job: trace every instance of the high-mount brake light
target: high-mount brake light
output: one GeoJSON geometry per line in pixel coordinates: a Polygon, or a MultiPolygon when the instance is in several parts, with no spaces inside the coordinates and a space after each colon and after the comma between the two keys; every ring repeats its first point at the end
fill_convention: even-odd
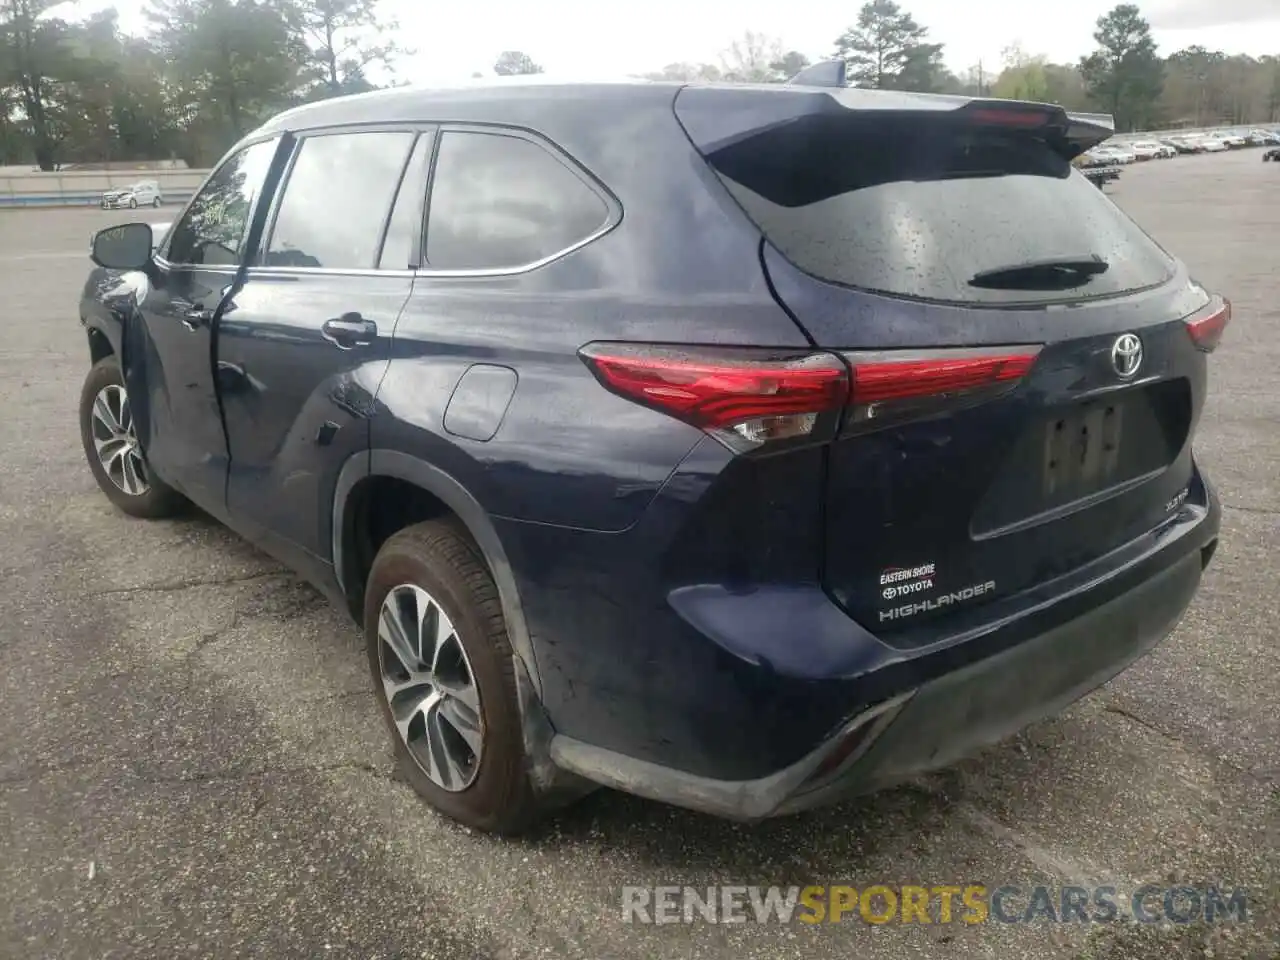
{"type": "Polygon", "coordinates": [[[966,111],[966,117],[975,123],[1024,128],[1036,128],[1050,125],[1054,119],[1054,115],[1042,110],[1009,108],[1010,109],[980,108],[966,111]]]}
{"type": "Polygon", "coordinates": [[[660,411],[709,432],[735,451],[746,452],[773,441],[830,439],[849,393],[848,370],[840,359],[831,353],[778,349],[696,347],[610,343],[594,343],[581,348],[580,355],[604,387],[622,397],[660,411]]]}
{"type": "Polygon", "coordinates": [[[1231,318],[1231,302],[1224,298],[1217,298],[1208,308],[1186,319],[1185,323],[1189,334],[1197,349],[1207,353],[1212,352],[1218,345],[1231,318]]]}
{"type": "Polygon", "coordinates": [[[1030,371],[1041,349],[1038,344],[992,349],[948,348],[924,351],[892,351],[880,353],[848,353],[844,355],[852,368],[851,413],[848,424],[849,429],[863,429],[890,421],[931,415],[986,400],[1013,389],[1030,371]]]}

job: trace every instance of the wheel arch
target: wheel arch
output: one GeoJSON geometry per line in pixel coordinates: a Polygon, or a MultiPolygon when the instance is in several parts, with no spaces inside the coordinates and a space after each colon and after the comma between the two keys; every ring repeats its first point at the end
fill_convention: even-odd
{"type": "Polygon", "coordinates": [[[542,692],[536,660],[513,570],[504,547],[486,511],[457,479],[430,463],[396,450],[374,449],[352,455],[343,465],[335,487],[332,522],[332,549],[334,577],[346,597],[353,616],[360,621],[364,584],[353,582],[358,576],[353,554],[353,506],[357,501],[358,488],[367,481],[383,478],[407,483],[434,498],[457,519],[472,539],[494,578],[511,643],[539,700],[542,692]]]}
{"type": "Polygon", "coordinates": [[[97,325],[86,325],[86,332],[90,356],[90,364],[93,365],[110,356],[118,356],[118,352],[107,333],[97,325]]]}

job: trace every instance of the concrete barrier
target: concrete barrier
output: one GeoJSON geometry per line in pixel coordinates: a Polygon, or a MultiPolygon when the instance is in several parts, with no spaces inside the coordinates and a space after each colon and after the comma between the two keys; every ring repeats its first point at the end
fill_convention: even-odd
{"type": "Polygon", "coordinates": [[[136,169],[132,170],[39,172],[33,171],[13,172],[11,167],[8,172],[0,170],[0,208],[43,206],[97,206],[104,191],[128,186],[141,180],[158,180],[165,205],[184,204],[204,181],[209,171],[188,169],[136,169]]]}

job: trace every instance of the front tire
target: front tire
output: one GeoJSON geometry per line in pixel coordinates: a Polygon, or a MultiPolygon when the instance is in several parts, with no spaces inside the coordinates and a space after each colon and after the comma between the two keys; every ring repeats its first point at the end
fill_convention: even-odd
{"type": "Polygon", "coordinates": [[[128,205],[132,209],[136,209],[138,205],[136,198],[131,198],[128,205]]]}
{"type": "Polygon", "coordinates": [[[386,540],[372,564],[365,595],[364,624],[368,661],[377,696],[402,771],[417,793],[440,812],[473,828],[501,834],[516,833],[534,821],[538,810],[527,774],[513,655],[494,581],[474,546],[454,524],[431,520],[405,529],[386,540]]]}
{"type": "Polygon", "coordinates": [[[154,208],[158,208],[161,206],[162,202],[161,198],[157,196],[157,197],[153,198],[152,205],[154,208]]]}
{"type": "Polygon", "coordinates": [[[79,414],[82,442],[86,458],[99,487],[112,503],[125,513],[138,518],[153,519],[168,517],[180,512],[184,504],[183,498],[154,475],[146,463],[134,429],[132,413],[120,368],[114,357],[106,357],[91,368],[84,382],[79,405],[79,414]]]}

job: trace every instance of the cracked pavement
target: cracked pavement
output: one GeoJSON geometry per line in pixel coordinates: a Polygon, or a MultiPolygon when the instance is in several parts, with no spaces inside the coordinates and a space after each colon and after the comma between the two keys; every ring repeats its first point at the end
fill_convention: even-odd
{"type": "Polygon", "coordinates": [[[88,234],[127,215],[89,210],[0,212],[0,270],[8,306],[0,359],[0,565],[5,587],[0,632],[0,958],[231,957],[613,958],[968,957],[1089,958],[1276,957],[1280,931],[1280,659],[1274,622],[1280,504],[1280,312],[1275,275],[1279,172],[1251,151],[1130,167],[1111,193],[1144,227],[1235,303],[1235,319],[1213,361],[1212,392],[1197,445],[1225,500],[1222,544],[1193,607],[1172,639],[1100,692],[1008,743],[932,777],[856,803],[748,828],[601,791],[519,842],[483,837],[435,816],[395,774],[355,629],[304,583],[202,516],[151,524],[124,518],[96,490],[79,448],[74,406],[89,359],[75,310],[88,234]],[[1234,928],[1048,925],[778,927],[774,925],[624,927],[619,918],[623,884],[1065,883],[1218,883],[1252,890],[1252,922],[1234,928]]]}

